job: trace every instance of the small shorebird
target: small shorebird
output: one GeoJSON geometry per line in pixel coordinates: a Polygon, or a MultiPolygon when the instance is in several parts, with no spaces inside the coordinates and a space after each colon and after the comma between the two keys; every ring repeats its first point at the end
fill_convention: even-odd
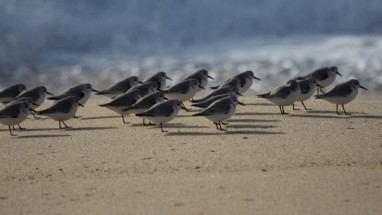
{"type": "Polygon", "coordinates": [[[198,81],[201,87],[204,87],[197,90],[199,91],[204,88],[205,88],[208,83],[208,79],[210,79],[214,80],[214,78],[209,75],[207,70],[203,69],[201,69],[186,77],[184,80],[188,80],[193,79],[198,81]]]}
{"type": "Polygon", "coordinates": [[[0,101],[1,103],[5,103],[9,102],[19,95],[22,91],[26,90],[26,86],[23,84],[15,84],[0,91],[0,101]]]}
{"type": "MultiPolygon", "coordinates": [[[[12,102],[7,103],[6,106],[9,106],[15,103],[21,102],[25,102],[29,103],[32,108],[33,103],[32,99],[29,97],[22,97],[17,99],[10,101],[12,102]]],[[[20,130],[24,129],[26,128],[22,128],[19,123],[18,126],[20,130]]],[[[34,117],[35,119],[35,116],[33,112],[34,111],[30,111],[30,115],[31,113],[34,117]]],[[[13,130],[16,130],[14,126],[13,125],[13,130]]]]}
{"type": "Polygon", "coordinates": [[[33,109],[31,107],[31,103],[27,102],[23,101],[25,102],[18,102],[5,106],[4,109],[0,110],[0,123],[8,126],[11,136],[16,136],[12,133],[11,129],[11,126],[17,125],[24,121],[33,109]]]}
{"type": "Polygon", "coordinates": [[[134,76],[130,76],[123,80],[115,83],[106,89],[101,91],[98,93],[95,94],[100,95],[106,96],[110,98],[114,98],[120,94],[121,94],[128,91],[128,90],[142,82],[139,81],[138,77],[134,76]]]}
{"type": "Polygon", "coordinates": [[[317,88],[317,93],[318,95],[321,88],[321,91],[326,87],[330,85],[335,81],[336,77],[336,75],[343,76],[338,72],[338,68],[335,66],[331,66],[333,67],[328,67],[316,69],[316,70],[309,74],[308,75],[297,78],[298,79],[305,79],[311,77],[315,78],[317,82],[317,84],[321,86],[322,87],[317,88]]]}
{"type": "Polygon", "coordinates": [[[246,105],[242,103],[237,100],[236,96],[230,95],[230,96],[217,100],[201,112],[193,115],[191,116],[204,116],[215,124],[217,129],[219,130],[223,130],[224,131],[221,124],[224,124],[223,121],[228,119],[235,113],[237,104],[239,104],[244,106],[246,105]]]}
{"type": "Polygon", "coordinates": [[[15,99],[21,98],[24,97],[29,97],[31,98],[33,102],[32,107],[33,109],[39,107],[44,101],[47,93],[48,94],[53,96],[53,94],[49,92],[48,92],[45,86],[39,86],[31,89],[27,90],[26,90],[19,94],[15,99]]]}
{"type": "Polygon", "coordinates": [[[122,119],[124,124],[128,124],[127,123],[124,118],[124,116],[130,114],[129,112],[124,111],[124,109],[134,104],[141,98],[141,94],[139,90],[135,89],[137,90],[132,90],[124,93],[118,96],[108,103],[99,105],[99,106],[108,108],[109,109],[121,115],[122,119]]]}
{"type": "Polygon", "coordinates": [[[37,111],[37,115],[43,115],[51,118],[57,121],[59,121],[59,127],[60,129],[65,128],[71,128],[66,125],[64,121],[68,120],[74,117],[76,113],[78,105],[82,106],[82,105],[78,103],[78,98],[75,96],[70,96],[63,99],[59,100],[54,104],[50,107],[46,109],[41,111],[37,111]],[[65,127],[61,127],[61,122],[62,122],[65,127]]]}
{"type": "Polygon", "coordinates": [[[173,119],[177,116],[180,109],[184,109],[187,110],[182,105],[181,101],[177,100],[170,100],[168,101],[164,101],[156,104],[152,107],[146,111],[135,115],[137,116],[146,118],[151,121],[160,124],[161,130],[163,132],[168,132],[163,130],[163,123],[167,123],[173,119]]]}
{"type": "Polygon", "coordinates": [[[46,99],[51,100],[60,100],[67,97],[71,96],[75,96],[79,99],[78,101],[81,105],[85,105],[85,104],[88,100],[90,97],[92,91],[95,92],[99,93],[99,91],[93,89],[91,84],[85,83],[86,84],[81,84],[74,87],[68,89],[68,90],[61,94],[56,96],[49,97],[46,99]],[[79,96],[81,95],[82,97],[79,96]]]}
{"type": "MultiPolygon", "coordinates": [[[[262,80],[254,76],[254,73],[251,71],[246,71],[244,72],[239,74],[232,77],[225,82],[227,82],[231,80],[232,79],[236,78],[240,80],[241,90],[239,93],[245,93],[251,86],[253,82],[253,79],[262,80]]],[[[219,86],[211,87],[211,89],[217,89],[220,85],[219,86]]]]}
{"type": "Polygon", "coordinates": [[[257,95],[258,97],[267,99],[279,107],[282,115],[287,114],[284,109],[284,106],[293,105],[297,98],[300,94],[300,90],[299,85],[297,81],[293,79],[286,85],[281,86],[267,93],[259,95],[257,95]]]}
{"type": "MultiPolygon", "coordinates": [[[[312,96],[317,88],[318,87],[322,88],[322,86],[318,84],[317,83],[315,78],[311,77],[301,80],[297,80],[300,89],[300,93],[296,99],[296,101],[300,101],[305,109],[306,110],[312,110],[310,109],[309,109],[305,106],[304,101],[307,100],[312,97],[312,96]]],[[[298,110],[300,109],[296,109],[294,103],[293,106],[293,110],[298,110]]],[[[290,81],[286,82],[289,83],[290,81]]]]}
{"type": "Polygon", "coordinates": [[[213,91],[209,94],[203,98],[202,99],[198,99],[191,101],[194,103],[199,103],[204,102],[213,97],[214,96],[226,94],[237,95],[241,95],[242,97],[242,94],[238,92],[236,88],[232,86],[224,86],[226,87],[219,88],[213,91]]]}
{"type": "Polygon", "coordinates": [[[189,79],[187,80],[181,81],[180,83],[176,84],[168,89],[163,91],[167,98],[174,100],[178,100],[182,102],[186,101],[190,99],[197,93],[198,89],[204,89],[197,80],[193,79],[189,79]]]}
{"type": "MultiPolygon", "coordinates": [[[[140,99],[134,104],[124,109],[123,108],[123,112],[126,112],[126,114],[134,113],[136,114],[141,113],[146,111],[150,108],[156,104],[165,100],[168,100],[165,96],[163,92],[155,92],[145,96],[140,99]]],[[[143,125],[146,126],[148,125],[145,123],[145,118],[143,118],[143,125]]],[[[150,124],[150,123],[148,124],[149,126],[150,124]]]]}
{"type": "Polygon", "coordinates": [[[144,83],[150,82],[154,82],[157,83],[158,89],[159,90],[164,90],[166,86],[166,79],[172,81],[172,79],[167,76],[165,72],[162,71],[155,74],[144,81],[144,83]]]}
{"type": "Polygon", "coordinates": [[[242,91],[240,81],[241,83],[240,79],[236,78],[232,78],[228,80],[219,86],[219,88],[222,88],[226,86],[233,86],[236,90],[236,92],[240,92],[242,91]]]}
{"type": "Polygon", "coordinates": [[[337,85],[334,88],[328,92],[321,95],[315,95],[316,99],[322,99],[332,103],[336,104],[336,112],[339,116],[340,114],[338,111],[338,105],[341,105],[343,109],[345,115],[350,115],[352,114],[346,112],[344,106],[346,104],[352,101],[358,94],[358,89],[361,88],[365,90],[367,90],[366,88],[360,85],[359,81],[355,79],[352,79],[348,81],[337,85]]]}

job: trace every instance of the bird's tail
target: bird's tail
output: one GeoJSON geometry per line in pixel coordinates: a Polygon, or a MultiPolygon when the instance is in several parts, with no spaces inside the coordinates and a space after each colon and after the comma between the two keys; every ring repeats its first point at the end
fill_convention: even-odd
{"type": "Polygon", "coordinates": [[[257,95],[257,97],[262,98],[269,98],[270,94],[271,93],[267,93],[263,94],[257,95]]]}

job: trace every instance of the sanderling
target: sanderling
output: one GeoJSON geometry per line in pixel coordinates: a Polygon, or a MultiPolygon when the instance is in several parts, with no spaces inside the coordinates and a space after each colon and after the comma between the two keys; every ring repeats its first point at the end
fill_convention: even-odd
{"type": "Polygon", "coordinates": [[[180,83],[176,84],[168,89],[163,91],[167,98],[174,100],[178,100],[182,102],[186,101],[191,98],[197,93],[198,89],[204,89],[204,87],[200,86],[200,82],[194,79],[189,79],[187,80],[181,81],[180,83]]]}
{"type": "Polygon", "coordinates": [[[26,86],[23,84],[17,84],[13,85],[0,91],[0,101],[1,103],[5,103],[9,102],[19,95],[22,91],[26,90],[26,86]]]}
{"type": "Polygon", "coordinates": [[[132,90],[124,93],[118,96],[108,103],[99,105],[99,106],[108,108],[109,109],[121,115],[122,119],[124,124],[128,124],[127,123],[124,118],[124,116],[130,114],[130,112],[124,111],[124,109],[136,103],[141,97],[141,93],[140,91],[136,89],[137,90],[132,90]]]}
{"type": "MultiPolygon", "coordinates": [[[[262,80],[254,76],[254,73],[251,71],[246,71],[244,72],[239,74],[232,77],[225,82],[227,82],[231,80],[232,79],[236,78],[240,80],[241,90],[239,93],[245,93],[251,86],[253,82],[253,79],[262,80]]],[[[211,87],[211,89],[217,89],[220,85],[219,86],[211,87]]]]}
{"type": "Polygon", "coordinates": [[[231,86],[224,86],[226,87],[219,88],[213,91],[209,94],[203,98],[194,100],[191,102],[196,103],[200,103],[206,101],[214,96],[219,95],[227,94],[236,95],[241,95],[241,96],[243,95],[239,93],[235,87],[231,86]]]}
{"type": "Polygon", "coordinates": [[[168,132],[163,130],[163,123],[166,123],[170,121],[175,118],[178,114],[178,113],[181,108],[187,110],[182,105],[181,101],[177,100],[168,100],[170,101],[165,101],[158,103],[146,111],[135,115],[137,116],[146,118],[151,121],[160,124],[161,130],[163,132],[168,132]]]}
{"type": "Polygon", "coordinates": [[[139,90],[141,94],[142,98],[143,97],[152,93],[158,91],[158,87],[157,83],[153,82],[148,82],[135,86],[128,91],[137,90],[139,90]]]}
{"type": "MultiPolygon", "coordinates": [[[[319,84],[321,87],[322,85],[321,90],[326,87],[330,85],[335,81],[336,77],[336,75],[343,76],[338,72],[338,68],[335,66],[331,66],[333,67],[328,67],[316,69],[316,70],[309,74],[308,75],[297,78],[298,79],[304,79],[310,77],[312,77],[316,79],[318,85],[319,84]]],[[[319,94],[319,88],[317,88],[317,94],[319,94]]]]}
{"type": "Polygon", "coordinates": [[[164,90],[166,86],[166,79],[173,81],[172,80],[172,79],[167,76],[165,72],[162,71],[155,74],[144,81],[144,83],[151,82],[156,82],[159,90],[164,90]]]}
{"type": "Polygon", "coordinates": [[[218,88],[222,88],[226,86],[233,86],[236,90],[236,92],[241,92],[241,88],[240,79],[236,78],[232,78],[228,80],[219,86],[218,88]]]}
{"type": "Polygon", "coordinates": [[[191,116],[204,116],[215,124],[217,129],[225,131],[224,130],[221,125],[223,121],[228,119],[235,113],[237,104],[244,105],[245,105],[237,100],[236,96],[230,95],[230,96],[217,100],[201,112],[193,115],[191,116]]]}
{"type": "MultiPolygon", "coordinates": [[[[205,88],[208,83],[208,78],[209,78],[213,80],[215,79],[209,75],[207,70],[203,69],[201,69],[186,77],[184,80],[188,80],[192,79],[197,80],[202,87],[205,88]]],[[[202,90],[202,88],[199,88],[198,91],[202,90]]]]}
{"type": "Polygon", "coordinates": [[[142,82],[139,81],[138,77],[134,76],[132,76],[120,81],[113,84],[109,87],[107,89],[103,90],[98,93],[95,94],[100,95],[101,95],[109,97],[109,98],[113,98],[125,92],[126,92],[135,86],[142,82]]]}
{"type": "Polygon", "coordinates": [[[265,94],[257,95],[258,97],[263,98],[264,98],[279,106],[280,110],[280,111],[282,115],[287,114],[284,109],[284,106],[292,105],[296,100],[300,93],[299,85],[297,81],[293,79],[286,85],[281,86],[265,94]]]}
{"type": "Polygon", "coordinates": [[[63,99],[59,100],[50,107],[46,109],[39,111],[37,111],[37,115],[43,115],[51,118],[57,121],[59,121],[59,128],[70,128],[63,122],[70,119],[74,117],[76,113],[78,105],[82,106],[82,105],[78,103],[78,99],[77,96],[70,96],[63,99]],[[61,127],[61,122],[62,122],[65,127],[61,127]]]}
{"type": "Polygon", "coordinates": [[[53,94],[49,92],[48,92],[45,86],[39,86],[31,89],[27,90],[26,90],[19,94],[15,99],[21,98],[24,97],[29,97],[31,98],[33,102],[32,107],[33,109],[39,107],[44,101],[47,93],[48,94],[53,96],[53,94]]]}
{"type": "Polygon", "coordinates": [[[31,107],[31,103],[27,102],[23,101],[25,102],[18,102],[5,106],[4,109],[0,110],[0,123],[8,126],[11,136],[16,136],[12,133],[11,129],[11,126],[17,125],[24,121],[33,109],[31,107]]]}
{"type": "MultiPolygon", "coordinates": [[[[127,112],[127,114],[134,113],[136,114],[141,113],[146,111],[150,108],[156,104],[165,100],[168,100],[165,96],[163,92],[155,92],[145,96],[140,99],[134,104],[122,110],[125,112],[127,112]]],[[[145,120],[143,117],[143,125],[146,126],[145,120]]]]}
{"type": "Polygon", "coordinates": [[[321,95],[314,96],[318,99],[323,99],[329,102],[336,104],[336,112],[339,116],[338,107],[338,105],[342,105],[343,110],[345,115],[351,115],[345,111],[344,105],[350,102],[356,97],[358,93],[358,89],[361,88],[365,90],[367,90],[365,87],[361,86],[358,80],[352,79],[348,81],[337,85],[334,88],[328,92],[321,95]]]}
{"type": "MultiPolygon", "coordinates": [[[[322,86],[318,84],[317,83],[315,78],[312,77],[301,80],[297,80],[300,89],[300,93],[296,99],[296,101],[300,101],[305,109],[306,110],[312,110],[305,107],[304,101],[307,100],[312,97],[312,96],[317,88],[318,87],[322,88],[322,86]]],[[[294,103],[293,106],[293,110],[298,110],[300,109],[296,109],[294,103]]],[[[290,82],[289,80],[288,83],[290,82]]]]}
{"type": "Polygon", "coordinates": [[[71,96],[75,96],[79,99],[78,101],[81,105],[85,105],[85,104],[88,100],[90,97],[92,91],[98,93],[99,91],[93,89],[91,84],[85,83],[86,84],[81,84],[77,86],[68,89],[68,90],[61,94],[56,96],[49,97],[46,99],[51,100],[60,100],[67,97],[71,96]]]}
{"type": "MultiPolygon", "coordinates": [[[[27,102],[31,105],[30,106],[34,105],[34,104],[31,98],[29,97],[23,97],[13,100],[6,104],[6,106],[9,106],[15,103],[22,102],[27,102]]],[[[33,112],[34,111],[30,111],[30,112],[34,117],[35,118],[36,118],[33,112]]],[[[21,127],[19,123],[18,126],[20,130],[23,129],[25,129],[21,127]]],[[[14,126],[13,125],[13,130],[16,130],[14,126]]]]}
{"type": "Polygon", "coordinates": [[[232,95],[233,94],[224,94],[220,95],[217,95],[210,98],[205,101],[199,103],[195,103],[191,105],[191,106],[203,108],[206,108],[214,102],[218,100],[232,95]]]}

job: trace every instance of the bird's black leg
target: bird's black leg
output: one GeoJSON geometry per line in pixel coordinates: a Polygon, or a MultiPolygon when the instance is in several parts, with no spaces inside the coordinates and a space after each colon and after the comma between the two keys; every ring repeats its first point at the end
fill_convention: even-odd
{"type": "Polygon", "coordinates": [[[337,115],[341,115],[338,111],[338,104],[336,104],[336,111],[337,115]]]}
{"type": "Polygon", "coordinates": [[[124,116],[124,115],[121,115],[122,119],[124,124],[129,124],[125,121],[124,116]]]}
{"type": "Polygon", "coordinates": [[[216,126],[217,130],[219,130],[218,123],[219,122],[214,122],[214,123],[216,126]]]}
{"type": "Polygon", "coordinates": [[[296,108],[295,107],[294,102],[292,105],[294,111],[295,110],[300,110],[296,108]]]}
{"type": "Polygon", "coordinates": [[[16,130],[15,126],[13,124],[12,129],[15,130],[16,130]]]}
{"type": "Polygon", "coordinates": [[[311,109],[306,108],[305,103],[304,105],[303,101],[301,101],[302,104],[306,111],[307,110],[313,110],[311,109]]]}
{"type": "Polygon", "coordinates": [[[31,110],[31,113],[34,118],[35,119],[39,119],[39,118],[35,116],[35,115],[31,110]]]}
{"type": "Polygon", "coordinates": [[[226,125],[228,125],[230,123],[221,121],[221,124],[226,125]]]}
{"type": "Polygon", "coordinates": [[[11,130],[11,126],[7,126],[9,127],[9,129],[11,136],[17,136],[13,134],[11,130]]]}
{"type": "Polygon", "coordinates": [[[27,129],[22,127],[21,127],[19,123],[18,126],[21,131],[22,130],[27,129]]]}
{"type": "Polygon", "coordinates": [[[283,116],[283,113],[282,106],[279,106],[280,111],[283,116]]]}
{"type": "Polygon", "coordinates": [[[281,106],[282,110],[282,115],[288,115],[290,113],[285,112],[284,107],[285,106],[281,106]]]}
{"type": "Polygon", "coordinates": [[[343,110],[345,115],[351,115],[351,113],[347,113],[345,110],[344,105],[342,105],[343,110]]]}
{"type": "Polygon", "coordinates": [[[61,122],[64,124],[65,128],[71,128],[71,127],[66,125],[64,122],[64,121],[61,122]]]}
{"type": "Polygon", "coordinates": [[[222,122],[220,120],[219,123],[220,129],[218,130],[225,131],[226,131],[226,130],[222,128],[222,122]]]}
{"type": "Polygon", "coordinates": [[[59,129],[62,129],[61,125],[61,121],[59,121],[59,129]]]}
{"type": "Polygon", "coordinates": [[[317,95],[319,95],[319,91],[320,91],[319,87],[317,87],[317,95]]]}
{"type": "Polygon", "coordinates": [[[163,126],[161,122],[160,124],[161,130],[163,132],[169,132],[164,130],[163,131],[163,126]]]}

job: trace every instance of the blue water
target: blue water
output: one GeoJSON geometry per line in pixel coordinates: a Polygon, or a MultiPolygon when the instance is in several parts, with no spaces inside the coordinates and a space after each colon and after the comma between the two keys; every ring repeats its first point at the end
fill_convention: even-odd
{"type": "Polygon", "coordinates": [[[216,77],[218,82],[236,73],[246,70],[252,70],[264,80],[252,87],[256,91],[283,83],[293,76],[307,73],[318,67],[337,65],[344,76],[340,81],[344,81],[350,78],[358,78],[374,92],[382,91],[382,36],[382,0],[327,0],[317,1],[295,0],[291,1],[281,0],[134,0],[115,0],[111,1],[95,0],[58,1],[42,0],[16,0],[12,1],[0,0],[0,88],[4,87],[14,82],[23,82],[29,86],[44,84],[57,91],[81,82],[90,82],[97,88],[102,88],[123,77],[137,75],[144,79],[152,73],[163,70],[175,79],[179,79],[198,68],[207,68],[216,77]]]}

